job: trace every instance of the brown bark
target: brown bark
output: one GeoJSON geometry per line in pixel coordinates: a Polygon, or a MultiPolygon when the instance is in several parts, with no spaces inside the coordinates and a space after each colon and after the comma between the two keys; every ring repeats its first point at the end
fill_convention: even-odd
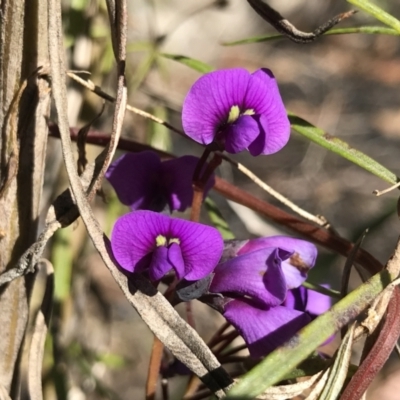
{"type": "MultiPolygon", "coordinates": [[[[1,154],[0,165],[0,273],[13,268],[24,251],[36,240],[40,200],[42,190],[44,165],[47,137],[46,120],[49,116],[50,92],[46,71],[48,67],[47,20],[47,2],[40,0],[1,0],[1,10],[2,14],[0,52],[0,121],[1,131],[0,150],[1,154]]],[[[29,294],[34,278],[33,273],[0,287],[0,387],[14,399],[19,398],[19,384],[20,358],[28,317],[29,294]]]]}

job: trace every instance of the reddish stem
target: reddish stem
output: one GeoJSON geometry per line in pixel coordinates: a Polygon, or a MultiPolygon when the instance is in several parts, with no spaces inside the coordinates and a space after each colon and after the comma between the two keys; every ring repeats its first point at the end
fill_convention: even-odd
{"type": "Polygon", "coordinates": [[[160,370],[160,367],[163,355],[163,351],[164,347],[161,341],[156,337],[154,337],[153,345],[150,360],[147,379],[146,386],[146,400],[155,400],[156,389],[160,370]]]}
{"type": "Polygon", "coordinates": [[[375,377],[380,371],[390,355],[400,335],[400,326],[399,322],[400,310],[400,288],[396,287],[389,304],[385,322],[374,345],[355,373],[341,396],[340,400],[357,400],[361,399],[363,395],[375,377]]]}
{"type": "Polygon", "coordinates": [[[225,322],[218,330],[209,341],[207,344],[209,348],[211,348],[215,346],[216,344],[220,342],[221,335],[232,325],[228,322],[225,322]]]}

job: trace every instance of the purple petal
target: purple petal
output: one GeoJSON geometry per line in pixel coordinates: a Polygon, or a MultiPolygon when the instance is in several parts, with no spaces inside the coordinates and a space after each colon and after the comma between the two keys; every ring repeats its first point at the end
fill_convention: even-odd
{"type": "Polygon", "coordinates": [[[122,156],[111,164],[105,175],[115,190],[119,199],[122,203],[131,207],[131,209],[152,209],[159,211],[164,208],[166,201],[160,201],[160,193],[159,179],[161,167],[161,161],[156,153],[150,151],[146,151],[136,154],[130,153],[122,156]]]}
{"type": "Polygon", "coordinates": [[[241,247],[237,254],[240,255],[264,248],[279,248],[286,251],[291,254],[290,258],[283,260],[282,265],[283,272],[285,277],[288,289],[295,288],[299,286],[306,280],[308,271],[314,266],[317,255],[317,248],[311,243],[303,240],[282,236],[274,236],[272,237],[259,238],[250,240],[242,247],[241,247]]]}
{"type": "Polygon", "coordinates": [[[284,300],[287,292],[286,283],[281,266],[281,258],[278,249],[269,248],[256,251],[239,256],[220,264],[215,268],[214,275],[210,288],[210,292],[217,293],[228,293],[243,296],[249,296],[258,301],[268,306],[273,306],[281,304],[284,300]]]}
{"type": "MultiPolygon", "coordinates": [[[[328,296],[312,290],[306,288],[307,292],[307,303],[305,311],[310,312],[311,316],[315,317],[324,313],[329,310],[332,305],[331,298],[328,296]]],[[[328,284],[321,285],[326,288],[328,288],[331,286],[328,284]]]]}
{"type": "Polygon", "coordinates": [[[168,240],[173,239],[175,240],[166,244],[170,251],[166,257],[161,250],[154,260],[160,260],[164,263],[156,268],[160,270],[154,272],[150,271],[150,275],[158,276],[159,272],[167,269],[164,260],[176,269],[178,276],[187,280],[195,280],[202,279],[212,271],[220,259],[223,249],[223,240],[219,232],[214,228],[199,223],[178,219],[171,218],[167,216],[149,211],[137,211],[122,216],[116,221],[112,234],[111,242],[113,253],[120,266],[131,272],[141,272],[147,268],[155,268],[155,264],[149,258],[154,251],[158,249],[157,238],[161,236],[168,240]],[[182,267],[182,262],[175,244],[179,247],[184,264],[182,267]]]}
{"type": "Polygon", "coordinates": [[[305,312],[306,310],[308,294],[308,290],[305,287],[301,286],[300,287],[290,290],[288,290],[286,299],[285,300],[284,305],[289,308],[292,309],[305,312]]]}
{"type": "Polygon", "coordinates": [[[155,281],[160,279],[166,274],[173,268],[173,264],[168,259],[169,254],[168,248],[163,246],[159,246],[154,250],[149,268],[149,276],[151,280],[155,281]]]}
{"type": "Polygon", "coordinates": [[[251,78],[250,73],[244,69],[231,69],[215,71],[204,75],[196,81],[189,91],[184,101],[182,111],[182,123],[185,133],[194,140],[203,144],[208,144],[212,142],[219,128],[226,123],[228,118],[231,107],[236,105],[241,109],[244,105],[244,100],[249,82],[251,78]]]}
{"type": "Polygon", "coordinates": [[[266,355],[292,338],[299,330],[311,321],[310,317],[305,313],[279,306],[265,309],[256,308],[248,301],[234,300],[225,305],[224,317],[237,329],[247,343],[251,356],[257,358],[266,355]]]}
{"type": "Polygon", "coordinates": [[[246,115],[242,115],[233,123],[228,125],[224,130],[225,142],[225,150],[230,153],[237,153],[248,148],[250,144],[254,141],[259,134],[260,133],[260,129],[256,120],[252,116],[246,115]]]}
{"type": "MultiPolygon", "coordinates": [[[[331,300],[329,296],[320,293],[306,288],[303,286],[299,287],[288,291],[288,293],[285,302],[285,306],[289,308],[307,312],[313,317],[315,317],[328,311],[331,306],[331,300]]],[[[324,283],[323,287],[328,287],[330,286],[324,283]]]]}
{"type": "Polygon", "coordinates": [[[171,219],[167,216],[149,211],[135,211],[118,218],[113,229],[111,240],[113,253],[116,259],[121,266],[128,271],[133,272],[142,272],[144,268],[149,267],[146,256],[152,253],[156,248],[156,237],[160,235],[168,236],[170,229],[170,223],[171,219]]]}
{"type": "MultiPolygon", "coordinates": [[[[161,180],[169,205],[171,211],[175,210],[182,211],[191,206],[193,195],[192,181],[194,172],[199,159],[199,158],[192,156],[184,156],[176,159],[163,162],[161,166],[161,180]]],[[[214,175],[211,176],[206,185],[204,192],[204,198],[215,182],[214,175]]]]}
{"type": "Polygon", "coordinates": [[[184,278],[188,281],[201,279],[213,271],[219,260],[222,254],[223,248],[223,240],[217,229],[199,223],[177,219],[171,219],[171,235],[180,239],[180,246],[185,266],[184,278]]]}
{"type": "Polygon", "coordinates": [[[277,152],[287,144],[290,136],[290,124],[279,90],[277,83],[271,71],[267,69],[260,69],[253,73],[249,84],[245,102],[247,108],[252,108],[259,117],[258,121],[260,129],[260,134],[254,142],[249,147],[250,153],[254,156],[261,154],[271,154],[277,152]]]}
{"type": "Polygon", "coordinates": [[[172,243],[168,249],[168,260],[171,265],[172,265],[176,272],[178,279],[182,279],[185,274],[185,264],[182,255],[181,249],[179,245],[175,243],[172,243]]]}

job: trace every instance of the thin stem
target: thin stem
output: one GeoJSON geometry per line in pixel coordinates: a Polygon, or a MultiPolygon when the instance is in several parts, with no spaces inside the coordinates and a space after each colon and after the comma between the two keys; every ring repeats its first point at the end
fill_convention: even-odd
{"type": "Polygon", "coordinates": [[[293,211],[304,218],[310,221],[315,223],[320,226],[325,227],[330,226],[326,218],[322,216],[316,216],[304,210],[298,206],[278,192],[265,183],[250,170],[243,165],[237,162],[224,154],[220,154],[221,157],[232,165],[249,178],[266,192],[286,206],[293,211]]]}
{"type": "Polygon", "coordinates": [[[167,378],[163,378],[161,382],[162,394],[162,396],[163,400],[169,400],[169,393],[168,389],[169,385],[169,382],[167,378]]]}
{"type": "Polygon", "coordinates": [[[193,197],[191,210],[190,219],[191,221],[198,222],[200,219],[201,205],[203,200],[204,188],[205,187],[200,187],[195,184],[197,183],[193,183],[193,197]]]}
{"type": "Polygon", "coordinates": [[[327,288],[323,286],[313,283],[306,281],[302,283],[302,286],[306,288],[325,295],[335,298],[340,299],[342,298],[341,294],[339,291],[327,288]]]}
{"type": "MultiPolygon", "coordinates": [[[[223,356],[225,357],[221,357],[217,360],[219,360],[221,364],[235,363],[239,363],[243,362],[249,358],[246,356],[235,356],[227,357],[223,356]]],[[[248,348],[244,345],[243,344],[244,348],[248,348]]]]}
{"type": "Polygon", "coordinates": [[[215,347],[214,346],[218,343],[219,343],[221,335],[232,325],[228,322],[225,322],[217,331],[209,341],[207,344],[209,348],[215,347]]]}
{"type": "MultiPolygon", "coordinates": [[[[86,80],[81,78],[76,73],[72,71],[68,71],[67,74],[69,77],[89,90],[96,94],[100,97],[110,102],[115,102],[115,98],[105,92],[99,87],[90,80],[86,80]]],[[[126,106],[126,110],[130,111],[147,119],[149,119],[164,126],[178,134],[185,136],[184,132],[175,127],[167,122],[151,114],[132,106],[128,104],[126,106]]]]}
{"type": "Polygon", "coordinates": [[[223,342],[213,351],[214,353],[217,357],[220,356],[221,352],[227,348],[232,342],[235,339],[239,336],[239,333],[235,330],[226,335],[226,336],[223,342]]]}
{"type": "MultiPolygon", "coordinates": [[[[146,400],[155,400],[156,387],[158,379],[160,372],[163,355],[164,346],[162,342],[156,337],[154,337],[153,345],[150,360],[147,379],[146,386],[146,400]]],[[[169,301],[172,294],[178,282],[179,281],[175,278],[169,286],[164,293],[164,297],[169,301]]]]}
{"type": "Polygon", "coordinates": [[[185,302],[186,313],[187,321],[190,326],[195,329],[195,323],[193,311],[192,306],[192,302],[190,301],[186,301],[188,302],[185,302]]]}
{"type": "Polygon", "coordinates": [[[164,346],[160,340],[156,337],[154,337],[152,349],[149,366],[147,379],[146,386],[146,400],[154,400],[155,398],[156,390],[160,369],[163,353],[164,346]]]}
{"type": "Polygon", "coordinates": [[[193,196],[191,212],[191,220],[197,222],[200,220],[201,205],[202,205],[204,194],[204,189],[207,182],[210,177],[214,171],[221,162],[221,158],[219,155],[215,155],[211,162],[207,166],[202,176],[201,173],[204,168],[208,157],[212,151],[212,146],[207,146],[204,151],[196,166],[193,177],[193,196]]]}
{"type": "MultiPolygon", "coordinates": [[[[227,358],[232,355],[242,350],[247,349],[247,345],[246,344],[242,344],[242,345],[237,346],[222,354],[221,355],[219,361],[222,363],[221,359],[222,360],[226,360],[224,359],[227,358]]],[[[247,358],[246,356],[245,358],[247,358]]]]}
{"type": "Polygon", "coordinates": [[[390,187],[381,191],[377,190],[374,190],[373,193],[374,194],[377,196],[380,196],[394,190],[395,189],[400,187],[400,182],[398,182],[394,185],[393,185],[390,187]]]}

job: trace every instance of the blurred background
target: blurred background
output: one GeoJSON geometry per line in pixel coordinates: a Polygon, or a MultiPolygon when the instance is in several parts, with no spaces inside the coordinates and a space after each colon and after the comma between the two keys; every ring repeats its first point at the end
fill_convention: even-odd
{"type": "MultiPolygon", "coordinates": [[[[299,45],[284,39],[255,44],[224,47],[224,43],[275,32],[244,0],[209,1],[139,0],[129,2],[129,35],[127,73],[130,104],[153,114],[181,129],[180,112],[185,94],[201,73],[159,54],[182,55],[202,61],[216,68],[242,67],[252,71],[262,67],[269,67],[276,76],[287,109],[365,153],[399,175],[398,152],[400,141],[400,41],[396,36],[373,35],[347,35],[323,37],[311,44],[299,45]]],[[[53,315],[52,334],[47,343],[44,374],[46,399],[143,399],[153,336],[125,299],[92,247],[80,221],[57,233],[48,250],[48,256],[56,270],[56,305],[53,315]]],[[[311,213],[325,216],[341,235],[352,241],[357,240],[365,229],[370,228],[363,246],[385,264],[399,236],[400,226],[396,210],[397,190],[378,198],[371,193],[388,187],[384,182],[349,162],[293,133],[289,144],[278,154],[253,158],[246,152],[234,157],[275,189],[311,213]]],[[[63,7],[66,52],[71,70],[91,72],[90,79],[109,94],[115,95],[115,71],[105,2],[101,0],[66,0],[63,7]]],[[[201,155],[201,147],[140,116],[127,112],[122,135],[178,155],[201,155]]],[[[352,8],[345,1],[329,0],[272,0],[268,2],[302,31],[311,31],[328,19],[352,8]]],[[[215,192],[210,195],[217,204],[235,236],[240,239],[276,234],[291,234],[284,227],[275,225],[247,209],[227,201],[215,192]]],[[[94,118],[102,108],[104,101],[72,80],[69,84],[69,120],[72,127],[80,128],[94,118]]],[[[68,185],[63,166],[59,139],[50,138],[43,210],[68,185]]],[[[369,392],[368,399],[396,399],[400,384],[399,359],[393,356],[369,392]]],[[[337,289],[345,259],[321,248],[320,258],[310,278],[315,282],[327,283],[337,289]]],[[[104,230],[109,234],[116,218],[128,210],[117,201],[110,186],[105,182],[103,196],[97,198],[95,208],[104,230]]],[[[197,331],[207,341],[223,322],[223,317],[196,302],[193,307],[197,331]]],[[[231,166],[223,163],[218,172],[221,177],[278,206],[283,207],[231,166]]],[[[92,127],[108,134],[111,130],[113,108],[107,103],[104,111],[92,127]]],[[[181,399],[187,376],[169,380],[171,399],[181,399]]],[[[339,26],[379,25],[376,21],[360,12],[339,26]]],[[[395,0],[380,0],[379,5],[400,19],[400,10],[395,0]]],[[[92,160],[101,148],[88,145],[88,158],[92,160]]],[[[356,274],[351,281],[353,287],[360,283],[356,274]]],[[[332,354],[334,345],[325,350],[332,354]]]]}

